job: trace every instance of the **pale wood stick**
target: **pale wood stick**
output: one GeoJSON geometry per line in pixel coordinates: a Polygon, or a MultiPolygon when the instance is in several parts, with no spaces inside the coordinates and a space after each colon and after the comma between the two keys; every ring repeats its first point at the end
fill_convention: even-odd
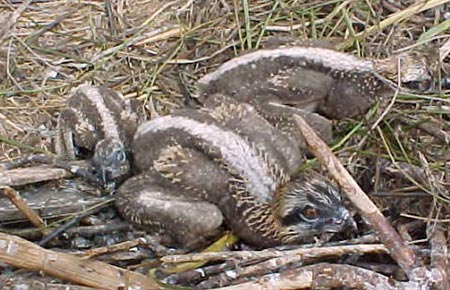
{"type": "MultiPolygon", "coordinates": [[[[0,184],[10,186],[18,186],[45,181],[52,180],[60,179],[73,176],[73,174],[65,169],[61,168],[56,168],[50,165],[41,165],[22,168],[9,169],[9,170],[2,168],[2,164],[0,164],[0,184]]],[[[74,166],[78,166],[83,168],[87,167],[87,161],[75,161],[69,163],[74,166]]]]}
{"type": "MultiPolygon", "coordinates": [[[[107,201],[111,197],[105,196],[94,196],[93,193],[97,194],[99,192],[92,186],[86,185],[82,183],[78,183],[74,189],[74,183],[70,182],[56,188],[52,185],[35,187],[31,189],[25,189],[20,192],[21,197],[26,200],[27,206],[39,213],[40,216],[45,219],[79,214],[89,208],[98,206],[98,205],[107,201]]],[[[0,220],[4,223],[12,223],[19,222],[24,220],[24,215],[17,210],[16,206],[11,203],[9,199],[5,198],[0,198],[0,220]]]]}
{"type": "Polygon", "coordinates": [[[423,275],[423,269],[419,270],[415,268],[419,263],[413,252],[403,241],[399,235],[386,218],[382,214],[376,206],[364,192],[350,174],[333,154],[330,148],[321,140],[310,126],[306,123],[302,117],[294,114],[294,121],[305,139],[309,149],[318,159],[321,164],[329,173],[346,194],[349,199],[358,210],[361,215],[367,220],[372,227],[379,235],[382,242],[390,251],[392,257],[407,274],[409,278],[413,279],[417,278],[416,275],[423,275]]]}
{"type": "MultiPolygon", "coordinates": [[[[225,272],[219,273],[214,276],[210,276],[207,280],[201,283],[202,289],[209,289],[216,288],[220,286],[224,287],[228,285],[234,284],[238,281],[244,281],[249,278],[254,277],[259,277],[271,273],[275,273],[283,269],[298,267],[302,265],[318,263],[316,262],[326,256],[331,257],[332,255],[326,255],[329,249],[323,249],[326,251],[321,251],[321,247],[316,249],[320,252],[312,251],[309,253],[306,252],[301,255],[293,255],[288,253],[292,251],[287,251],[285,255],[278,257],[265,260],[256,264],[246,265],[244,263],[236,264],[236,260],[231,259],[227,261],[235,261],[235,265],[232,269],[229,265],[225,272]]],[[[370,245],[360,245],[363,246],[367,246],[367,251],[358,251],[362,249],[360,248],[355,252],[348,248],[343,251],[336,251],[335,256],[341,256],[345,253],[377,253],[381,247],[383,253],[387,253],[387,249],[385,249],[383,245],[375,245],[373,252],[369,251],[370,245]]],[[[198,273],[200,269],[196,269],[197,275],[201,273],[198,273]]]]}
{"type": "MultiPolygon", "coordinates": [[[[58,283],[50,283],[45,281],[45,278],[34,278],[22,279],[17,277],[13,277],[8,279],[3,279],[6,280],[4,285],[8,285],[8,289],[19,289],[42,290],[42,289],[49,290],[99,290],[95,288],[75,285],[70,285],[58,283]],[[43,281],[39,281],[39,279],[43,281]]],[[[0,277],[0,283],[3,282],[0,277]]]]}
{"type": "Polygon", "coordinates": [[[433,230],[430,240],[431,246],[431,252],[430,256],[431,260],[432,273],[434,273],[433,277],[436,277],[435,285],[436,289],[450,290],[450,284],[447,271],[448,267],[448,255],[447,240],[443,230],[440,225],[436,225],[433,230]]]}
{"type": "Polygon", "coordinates": [[[82,259],[73,255],[44,249],[30,242],[16,236],[0,233],[0,260],[12,266],[45,273],[52,276],[74,283],[96,288],[113,290],[122,289],[164,289],[152,279],[141,274],[116,267],[102,262],[86,259],[82,259]]]}
{"type": "Polygon", "coordinates": [[[96,248],[91,249],[84,251],[75,253],[76,255],[81,257],[84,259],[88,258],[92,258],[92,257],[109,253],[120,251],[127,251],[131,248],[141,245],[143,245],[146,243],[145,239],[139,238],[137,239],[107,246],[96,248]]]}
{"type": "Polygon", "coordinates": [[[271,289],[275,290],[300,289],[318,289],[339,288],[345,286],[357,289],[373,289],[396,290],[406,289],[411,290],[419,290],[421,286],[419,283],[407,282],[393,282],[390,278],[369,270],[352,266],[346,265],[329,264],[323,263],[298,268],[274,275],[267,275],[255,281],[215,289],[220,290],[242,290],[246,289],[259,290],[271,289]]]}
{"type": "Polygon", "coordinates": [[[33,1],[32,0],[28,0],[24,2],[23,2],[16,10],[8,15],[5,15],[4,19],[2,19],[1,27],[0,32],[0,42],[10,34],[12,30],[14,25],[16,24],[17,20],[26,9],[33,1]]]}
{"type": "MultiPolygon", "coordinates": [[[[76,176],[79,176],[95,184],[99,185],[103,185],[101,180],[87,168],[83,168],[77,165],[74,165],[70,162],[58,156],[50,154],[34,154],[22,156],[14,160],[0,164],[0,169],[7,170],[18,168],[32,163],[43,164],[47,164],[51,165],[56,168],[62,168],[76,176]]],[[[34,178],[33,176],[30,178],[34,178]]]]}
{"type": "Polygon", "coordinates": [[[418,128],[431,135],[435,137],[445,144],[450,144],[450,133],[442,129],[441,128],[439,122],[436,120],[431,120],[424,122],[423,121],[425,120],[419,120],[413,119],[409,117],[404,117],[400,116],[398,119],[403,123],[410,126],[415,124],[416,122],[418,128]]]}
{"type": "Polygon", "coordinates": [[[211,252],[195,253],[180,255],[173,255],[162,257],[161,260],[165,263],[179,263],[199,261],[215,261],[233,259],[267,259],[288,256],[304,256],[313,257],[340,256],[349,253],[358,253],[362,254],[367,253],[388,253],[388,251],[384,245],[378,244],[371,244],[367,245],[356,245],[344,246],[322,247],[303,248],[285,251],[270,249],[259,251],[239,251],[217,252],[211,252]]]}
{"type": "Polygon", "coordinates": [[[18,192],[8,186],[1,186],[0,184],[0,189],[25,217],[37,228],[38,228],[42,229],[46,227],[46,225],[42,218],[32,209],[28,206],[26,202],[22,199],[18,192]]]}

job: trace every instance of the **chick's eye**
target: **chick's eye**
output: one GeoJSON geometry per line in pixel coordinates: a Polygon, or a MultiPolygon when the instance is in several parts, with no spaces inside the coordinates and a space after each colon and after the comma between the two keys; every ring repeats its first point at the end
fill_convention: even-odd
{"type": "Polygon", "coordinates": [[[310,220],[314,220],[318,218],[320,213],[319,210],[311,206],[307,206],[302,210],[302,214],[306,219],[310,220]]]}

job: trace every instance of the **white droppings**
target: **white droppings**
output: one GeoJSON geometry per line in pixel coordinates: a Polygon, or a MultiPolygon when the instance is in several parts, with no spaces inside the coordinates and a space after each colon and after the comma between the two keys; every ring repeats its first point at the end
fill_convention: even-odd
{"type": "Polygon", "coordinates": [[[238,275],[236,271],[232,270],[227,270],[229,271],[225,271],[226,276],[232,279],[237,279],[238,277],[238,275]]]}
{"type": "Polygon", "coordinates": [[[206,273],[205,272],[202,268],[197,268],[199,269],[194,270],[199,273],[201,277],[206,277],[206,273]]]}

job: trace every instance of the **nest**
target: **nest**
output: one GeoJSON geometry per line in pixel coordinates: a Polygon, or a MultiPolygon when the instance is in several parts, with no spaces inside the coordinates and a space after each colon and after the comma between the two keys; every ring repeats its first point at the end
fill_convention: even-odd
{"type": "MultiPolygon", "coordinates": [[[[140,102],[142,110],[149,118],[166,114],[184,106],[186,99],[196,95],[195,83],[202,76],[231,58],[246,52],[290,41],[301,43],[309,39],[325,41],[342,50],[362,57],[383,58],[402,51],[417,50],[439,58],[431,68],[435,73],[437,82],[432,93],[409,93],[401,90],[392,99],[373,107],[366,115],[336,122],[334,153],[395,226],[403,230],[404,238],[413,244],[422,261],[437,259],[429,251],[429,243],[446,247],[450,178],[449,174],[450,112],[448,91],[442,90],[448,82],[448,56],[450,41],[443,33],[448,27],[448,1],[375,1],[358,2],[288,1],[185,0],[179,1],[156,0],[146,1],[123,0],[117,1],[41,1],[5,1],[1,2],[0,56],[0,162],[31,153],[51,153],[56,118],[72,88],[84,83],[106,86],[140,102]]],[[[312,250],[306,260],[293,259],[299,253],[258,255],[253,252],[213,258],[203,257],[191,260],[226,261],[169,268],[163,276],[153,271],[151,281],[160,278],[164,281],[206,288],[243,283],[245,279],[257,280],[267,273],[281,273],[278,278],[297,282],[292,288],[337,287],[339,279],[356,288],[361,287],[342,272],[344,268],[330,268],[336,276],[331,284],[324,278],[309,284],[299,277],[310,271],[326,274],[327,266],[318,262],[339,261],[359,278],[357,271],[350,264],[381,272],[400,281],[405,280],[405,267],[386,260],[385,250],[374,246],[365,252],[355,248],[344,253],[367,253],[360,259],[336,259],[338,252],[326,256],[312,250]],[[203,277],[191,269],[201,267],[203,277]],[[267,261],[279,263],[277,268],[267,261]]],[[[155,269],[161,266],[160,252],[167,250],[136,239],[119,246],[122,256],[109,250],[103,258],[107,263],[155,269]],[[138,255],[127,252],[130,247],[138,247],[138,255]],[[149,260],[151,266],[138,264],[149,260]]],[[[102,238],[83,233],[84,227],[72,228],[63,242],[54,242],[53,247],[77,250],[94,248],[79,254],[94,256],[111,238],[114,243],[128,239],[127,226],[122,224],[120,235],[105,234],[102,238]]],[[[29,225],[1,221],[5,232],[15,233],[6,240],[19,243],[17,235],[34,241],[49,233],[42,229],[29,230],[29,225]]],[[[31,279],[12,270],[0,276],[0,285],[18,285],[31,279]]],[[[104,222],[109,218],[118,219],[113,212],[104,210],[89,213],[104,222]]],[[[44,185],[54,190],[67,186],[67,180],[44,185]]],[[[68,280],[91,286],[106,283],[99,278],[99,284],[88,283],[84,280],[68,280]]],[[[51,272],[53,276],[67,279],[68,275],[51,272]]],[[[14,196],[14,190],[8,187],[4,192],[14,196]]],[[[77,263],[68,255],[66,263],[77,263]]],[[[25,242],[27,250],[36,248],[25,242]]],[[[102,285],[113,290],[115,284],[102,285]]],[[[131,274],[130,279],[145,279],[131,274]]],[[[380,277],[369,276],[372,283],[380,277]]],[[[161,259],[174,264],[175,259],[161,259]]],[[[149,284],[156,289],[162,284],[149,284]]],[[[43,184],[31,185],[33,190],[43,184]]],[[[96,222],[84,222],[92,227],[96,222]]],[[[245,245],[237,245],[241,249],[247,249],[245,245]]]]}

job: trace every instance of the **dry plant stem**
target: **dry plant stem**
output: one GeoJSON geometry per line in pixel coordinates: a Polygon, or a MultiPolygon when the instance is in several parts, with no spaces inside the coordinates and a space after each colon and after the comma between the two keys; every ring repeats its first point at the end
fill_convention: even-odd
{"type": "MultiPolygon", "coordinates": [[[[0,164],[0,184],[4,185],[13,186],[19,186],[34,183],[51,180],[55,180],[64,178],[72,176],[70,172],[62,168],[55,168],[51,166],[47,165],[41,165],[23,168],[19,168],[7,170],[2,168],[2,164],[0,164]]],[[[71,166],[87,167],[87,163],[83,161],[70,162],[71,166]]]]}
{"type": "MultiPolygon", "coordinates": [[[[56,189],[54,185],[44,186],[29,190],[25,190],[21,192],[21,196],[26,199],[28,206],[39,213],[40,216],[44,218],[54,218],[72,216],[85,211],[91,208],[100,206],[103,203],[108,202],[111,198],[107,196],[94,196],[97,191],[92,187],[84,187],[85,189],[73,188],[70,180],[67,187],[58,186],[56,189]]],[[[7,198],[0,199],[0,221],[11,224],[24,221],[24,217],[7,198]]],[[[81,184],[80,187],[85,185],[81,184]]]]}
{"type": "MultiPolygon", "coordinates": [[[[211,265],[193,270],[177,273],[172,274],[165,277],[164,280],[173,282],[173,284],[194,284],[207,278],[209,279],[202,282],[197,285],[198,288],[204,288],[211,289],[217,287],[224,286],[230,284],[221,284],[225,281],[221,279],[219,283],[215,280],[210,283],[206,285],[210,280],[216,278],[226,274],[230,269],[235,269],[242,266],[241,263],[239,264],[231,260],[225,262],[220,264],[211,265]]],[[[226,278],[230,279],[229,277],[226,278]]]]}
{"type": "MultiPolygon", "coordinates": [[[[447,39],[444,43],[439,49],[439,54],[440,58],[439,58],[442,63],[447,55],[448,56],[450,53],[450,40],[448,37],[447,39]]],[[[449,85],[447,81],[447,85],[442,86],[447,89],[449,88],[449,85]]]]}
{"type": "Polygon", "coordinates": [[[49,242],[70,228],[77,224],[85,217],[96,213],[107,206],[111,205],[112,199],[109,200],[99,206],[91,208],[91,209],[83,211],[83,212],[75,216],[70,220],[61,226],[60,226],[56,228],[42,239],[39,241],[38,245],[43,246],[44,246],[49,242]]]}
{"type": "Polygon", "coordinates": [[[32,209],[31,209],[21,197],[18,192],[8,186],[1,187],[0,185],[0,188],[3,192],[8,198],[27,219],[37,228],[44,228],[46,225],[40,216],[32,209]]]}
{"type": "Polygon", "coordinates": [[[414,221],[399,225],[398,227],[398,231],[403,240],[407,242],[410,242],[414,240],[411,236],[409,232],[412,229],[416,229],[423,225],[423,221],[417,220],[418,221],[414,221]]]}
{"type": "Polygon", "coordinates": [[[380,160],[380,168],[381,172],[386,173],[396,178],[403,179],[409,181],[417,180],[416,183],[426,183],[427,181],[424,169],[415,165],[404,162],[395,162],[395,163],[391,160],[380,160]]]}
{"type": "Polygon", "coordinates": [[[60,15],[53,21],[46,25],[42,28],[34,33],[27,39],[27,43],[30,44],[36,42],[38,39],[40,37],[46,32],[51,30],[60,24],[63,20],[72,15],[75,10],[76,9],[72,9],[60,15]]]}
{"type": "MultiPolygon", "coordinates": [[[[29,279],[25,281],[22,279],[18,279],[15,277],[10,279],[6,278],[5,280],[4,285],[8,285],[10,288],[7,289],[25,289],[38,290],[42,289],[49,290],[95,290],[96,288],[80,286],[55,283],[50,283],[39,281],[36,279],[29,279]]],[[[2,284],[2,280],[0,277],[0,287],[2,284]]]]}
{"type": "Polygon", "coordinates": [[[12,169],[16,168],[33,163],[44,164],[50,164],[58,168],[62,168],[68,171],[77,176],[79,176],[93,183],[93,184],[102,185],[102,181],[87,169],[77,166],[71,165],[73,164],[61,158],[61,157],[53,155],[41,154],[35,155],[28,155],[20,157],[15,160],[1,164],[3,168],[7,169],[12,169]]]}
{"type": "Polygon", "coordinates": [[[110,0],[105,0],[105,8],[108,20],[108,26],[111,35],[117,35],[117,31],[115,23],[115,17],[111,2],[110,0]]]}
{"type": "Polygon", "coordinates": [[[352,245],[358,245],[369,244],[373,245],[380,242],[379,237],[374,233],[370,233],[359,237],[347,240],[344,240],[329,242],[322,246],[327,247],[335,246],[352,245]]]}
{"type": "Polygon", "coordinates": [[[32,0],[28,0],[20,5],[14,12],[10,13],[10,17],[4,17],[3,22],[4,23],[0,23],[2,25],[2,29],[0,31],[0,42],[10,33],[17,20],[26,9],[33,1],[32,0]]]}
{"type": "Polygon", "coordinates": [[[390,251],[391,256],[396,260],[399,265],[407,274],[409,278],[414,280],[415,276],[414,267],[417,266],[418,262],[412,250],[406,246],[399,235],[370,199],[367,196],[348,172],[334,155],[328,146],[322,141],[308,124],[299,115],[294,115],[294,119],[304,138],[309,148],[318,159],[323,166],[343,190],[361,214],[372,226],[378,233],[382,242],[390,251]]]}
{"type": "Polygon", "coordinates": [[[181,255],[174,255],[166,256],[161,258],[162,262],[167,263],[179,263],[201,261],[215,261],[233,259],[267,259],[291,256],[311,257],[340,256],[349,253],[357,253],[361,254],[368,253],[388,253],[388,251],[384,245],[378,244],[371,244],[369,245],[358,245],[344,246],[324,247],[304,248],[286,251],[275,250],[271,249],[260,251],[242,251],[220,252],[210,252],[196,253],[181,255]]]}
{"type": "MultiPolygon", "coordinates": [[[[407,8],[391,14],[391,15],[377,24],[369,27],[365,30],[355,35],[357,39],[362,39],[376,32],[380,31],[413,15],[449,2],[449,0],[421,0],[423,1],[418,1],[407,8]]],[[[339,48],[344,48],[350,46],[353,42],[355,38],[349,38],[349,40],[341,44],[339,48]]]]}
{"type": "Polygon", "coordinates": [[[117,222],[117,223],[86,226],[81,226],[68,229],[65,233],[70,237],[79,236],[88,237],[92,237],[96,235],[103,235],[111,233],[115,231],[130,231],[133,229],[131,224],[124,222],[117,222]]]}
{"type": "Polygon", "coordinates": [[[285,269],[289,266],[293,267],[308,263],[312,263],[319,258],[312,255],[300,256],[295,256],[287,255],[280,257],[274,258],[255,264],[247,266],[240,265],[236,266],[234,271],[227,270],[227,271],[211,277],[207,280],[201,283],[201,286],[206,289],[215,288],[221,286],[225,286],[233,284],[236,284],[237,281],[246,279],[248,277],[256,277],[275,272],[276,271],[283,267],[285,269]],[[231,272],[234,275],[230,275],[231,272]]]}
{"type": "Polygon", "coordinates": [[[417,126],[420,129],[439,139],[440,141],[445,143],[446,144],[450,144],[450,134],[444,130],[443,130],[439,127],[439,123],[435,120],[431,121],[421,122],[423,120],[415,120],[405,117],[399,117],[399,120],[403,123],[410,126],[414,125],[414,123],[418,123],[417,126]]]}
{"type": "Polygon", "coordinates": [[[102,262],[82,259],[73,255],[53,251],[44,249],[30,242],[20,238],[2,233],[0,233],[0,260],[12,266],[40,272],[65,280],[75,283],[97,288],[114,290],[119,289],[164,289],[150,278],[138,273],[128,271],[102,262]]]}
{"type": "Polygon", "coordinates": [[[440,226],[436,226],[431,236],[430,242],[431,244],[431,258],[432,276],[437,278],[435,284],[436,289],[448,290],[450,289],[450,285],[447,272],[448,266],[448,255],[447,240],[441,227],[440,226]]]}
{"type": "Polygon", "coordinates": [[[352,266],[357,266],[366,269],[394,278],[394,277],[398,280],[406,280],[407,278],[403,271],[402,271],[398,265],[394,264],[385,264],[366,262],[358,262],[352,266]]]}
{"type": "Polygon", "coordinates": [[[80,256],[84,258],[90,258],[96,256],[114,252],[121,251],[126,251],[134,247],[145,244],[145,240],[140,238],[131,241],[127,241],[120,243],[108,246],[96,248],[81,252],[75,254],[78,256],[80,256]]]}
{"type": "Polygon", "coordinates": [[[447,200],[450,199],[449,192],[446,187],[443,186],[436,175],[433,173],[425,156],[421,151],[418,151],[419,159],[424,172],[425,177],[428,184],[431,190],[431,193],[435,198],[438,197],[446,198],[447,200]]]}
{"type": "Polygon", "coordinates": [[[285,290],[290,289],[326,289],[346,286],[351,288],[362,289],[375,289],[394,290],[409,289],[407,290],[421,289],[420,285],[410,282],[402,282],[393,283],[390,278],[379,274],[372,271],[352,266],[346,265],[327,264],[317,264],[291,270],[275,275],[268,275],[263,277],[258,280],[227,287],[215,288],[218,290],[239,290],[250,289],[254,290],[271,289],[276,290],[281,289],[285,290]]]}

